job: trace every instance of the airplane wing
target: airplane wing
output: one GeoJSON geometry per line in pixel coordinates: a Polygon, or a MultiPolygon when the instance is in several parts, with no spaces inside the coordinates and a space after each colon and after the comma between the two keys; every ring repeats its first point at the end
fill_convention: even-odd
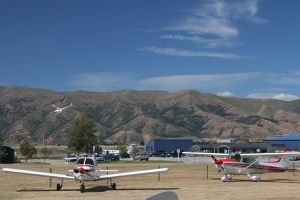
{"type": "Polygon", "coordinates": [[[196,152],[183,152],[183,154],[189,155],[202,156],[211,157],[209,156],[222,157],[227,157],[228,155],[229,154],[221,153],[212,153],[196,152]]]}
{"type": "Polygon", "coordinates": [[[240,154],[241,157],[248,158],[266,157],[284,157],[288,156],[286,157],[293,156],[300,156],[300,152],[285,152],[283,153],[254,153],[244,154],[240,154]]]}
{"type": "Polygon", "coordinates": [[[3,168],[2,171],[9,172],[25,174],[27,174],[41,176],[54,177],[59,178],[74,179],[74,177],[73,176],[69,176],[62,174],[58,174],[45,172],[41,172],[28,170],[15,169],[9,168],[3,168]]]}
{"type": "Polygon", "coordinates": [[[94,171],[101,172],[118,172],[120,170],[107,170],[99,169],[94,171]]]}
{"type": "Polygon", "coordinates": [[[98,180],[102,179],[106,179],[119,177],[128,176],[144,174],[152,173],[156,173],[170,170],[167,168],[159,168],[161,169],[157,169],[145,170],[137,171],[121,173],[112,174],[106,175],[102,175],[97,177],[98,180]]]}

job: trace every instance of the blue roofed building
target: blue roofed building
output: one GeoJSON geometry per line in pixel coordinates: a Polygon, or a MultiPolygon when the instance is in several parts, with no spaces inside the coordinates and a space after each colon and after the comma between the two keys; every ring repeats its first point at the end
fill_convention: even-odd
{"type": "Polygon", "coordinates": [[[300,149],[300,133],[296,133],[298,134],[295,134],[279,137],[267,139],[265,141],[266,144],[271,147],[283,148],[287,148],[293,150],[299,151],[300,149]]]}
{"type": "Polygon", "coordinates": [[[175,151],[178,149],[185,151],[189,151],[193,145],[192,140],[190,139],[181,140],[179,139],[166,139],[168,140],[160,139],[154,139],[146,144],[146,152],[168,152],[175,151]]]}

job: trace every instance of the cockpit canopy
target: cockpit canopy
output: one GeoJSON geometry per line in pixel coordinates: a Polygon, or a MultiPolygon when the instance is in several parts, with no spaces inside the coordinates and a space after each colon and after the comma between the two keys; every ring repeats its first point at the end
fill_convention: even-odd
{"type": "Polygon", "coordinates": [[[89,165],[87,164],[92,165],[94,166],[95,165],[94,160],[88,157],[83,157],[85,158],[81,158],[77,160],[76,165],[81,164],[89,165]]]}
{"type": "Polygon", "coordinates": [[[241,158],[240,154],[236,153],[230,153],[227,158],[230,159],[234,159],[238,161],[242,160],[241,159],[241,158]]]}

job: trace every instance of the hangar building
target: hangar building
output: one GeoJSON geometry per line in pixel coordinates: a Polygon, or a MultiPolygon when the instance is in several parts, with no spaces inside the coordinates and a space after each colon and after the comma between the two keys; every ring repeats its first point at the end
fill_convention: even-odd
{"type": "Polygon", "coordinates": [[[166,140],[160,139],[155,139],[146,144],[146,152],[161,152],[159,151],[168,152],[175,151],[178,149],[185,151],[189,151],[193,144],[191,139],[179,140],[181,139],[170,139],[166,140]]]}
{"type": "Polygon", "coordinates": [[[265,143],[270,146],[272,147],[283,148],[287,148],[292,150],[296,150],[299,151],[300,149],[300,133],[296,133],[298,134],[294,134],[286,136],[279,137],[268,139],[265,140],[265,143]]]}

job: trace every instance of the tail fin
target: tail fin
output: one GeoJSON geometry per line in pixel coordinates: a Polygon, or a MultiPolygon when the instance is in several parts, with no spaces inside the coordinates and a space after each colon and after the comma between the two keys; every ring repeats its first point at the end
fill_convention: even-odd
{"type": "Polygon", "coordinates": [[[266,165],[277,167],[284,168],[288,168],[289,157],[287,156],[283,156],[285,157],[281,157],[276,160],[277,161],[264,162],[265,166],[266,165]]]}

